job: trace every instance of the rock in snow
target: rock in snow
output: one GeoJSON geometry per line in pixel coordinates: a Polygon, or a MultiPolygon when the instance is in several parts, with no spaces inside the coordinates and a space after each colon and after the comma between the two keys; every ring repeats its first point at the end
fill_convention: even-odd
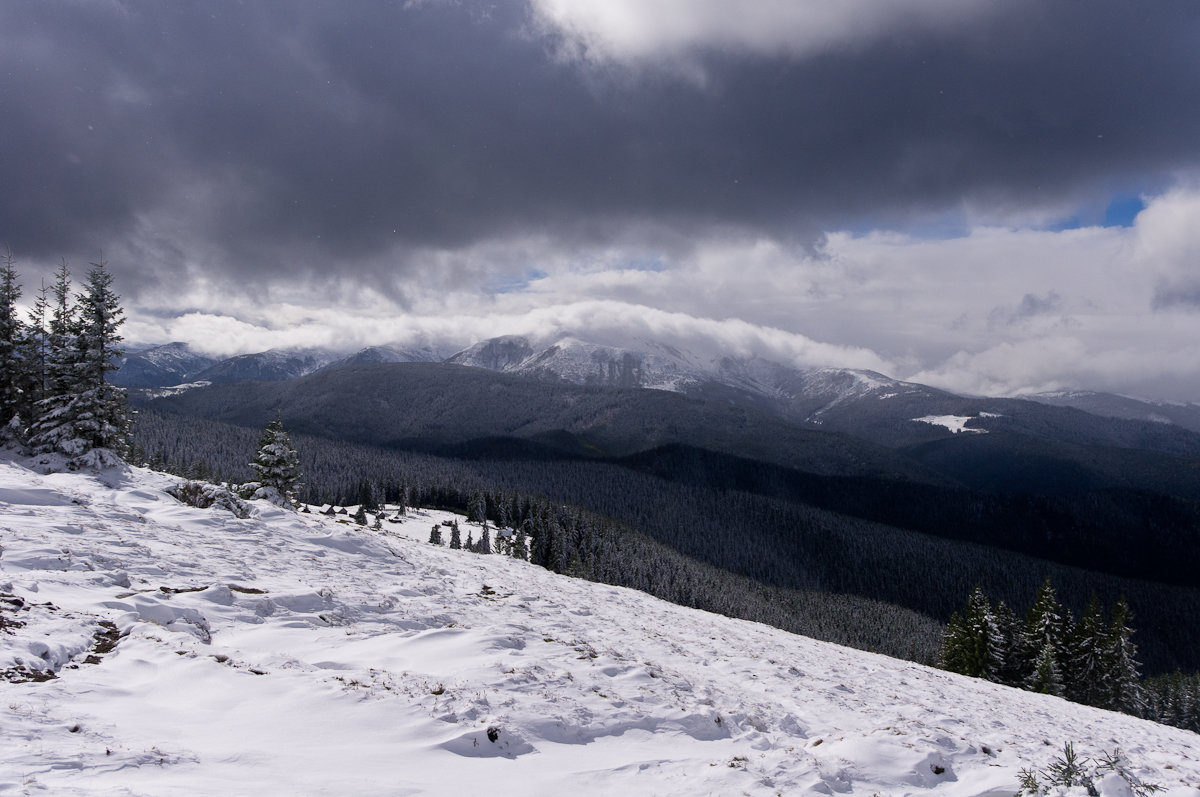
{"type": "MultiPolygon", "coordinates": [[[[436,547],[423,540],[446,513],[417,512],[381,533],[316,514],[299,514],[256,502],[250,518],[185,506],[165,493],[178,479],[146,471],[38,475],[17,458],[0,453],[0,711],[0,793],[105,794],[488,794],[1012,795],[1023,767],[1044,768],[1069,740],[1087,757],[1120,748],[1138,775],[1177,796],[1200,797],[1200,737],[1185,731],[799,637],[772,628],[678,607],[629,590],[562,577],[523,562],[436,547]]],[[[1124,782],[1111,777],[1100,784],[1104,794],[1123,794],[1124,782]]]]}

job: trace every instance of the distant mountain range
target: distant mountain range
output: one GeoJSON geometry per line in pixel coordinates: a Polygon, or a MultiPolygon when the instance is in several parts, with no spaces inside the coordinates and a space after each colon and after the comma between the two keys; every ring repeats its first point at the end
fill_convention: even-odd
{"type": "Polygon", "coordinates": [[[944,438],[948,432],[983,432],[1032,426],[1058,428],[1051,436],[1063,437],[1063,427],[1073,428],[1065,437],[1079,443],[1135,447],[1182,453],[1191,451],[1190,443],[1176,445],[1172,428],[1200,433],[1200,404],[1167,404],[1104,393],[1080,391],[1034,394],[1012,399],[963,396],[919,384],[897,380],[872,371],[835,368],[796,368],[757,357],[705,356],[656,341],[635,341],[625,346],[604,345],[568,336],[539,345],[522,336],[503,336],[482,341],[449,356],[435,347],[369,347],[348,356],[320,349],[276,350],[217,359],[197,353],[182,343],[130,348],[113,380],[130,389],[238,382],[279,382],[356,365],[386,363],[447,363],[553,382],[592,386],[656,389],[754,407],[803,426],[847,433],[891,446],[914,444],[944,438]],[[1043,409],[1048,407],[1072,408],[1097,417],[1129,422],[1099,436],[1080,432],[1086,421],[1043,409]]]}
{"type": "Polygon", "coordinates": [[[440,362],[445,357],[431,349],[405,349],[382,346],[372,346],[347,356],[320,349],[273,350],[218,359],[194,352],[184,343],[176,342],[163,345],[130,347],[120,361],[120,366],[113,378],[113,383],[127,388],[160,388],[187,385],[251,381],[275,382],[295,379],[325,368],[337,368],[364,363],[420,362],[440,362]]]}

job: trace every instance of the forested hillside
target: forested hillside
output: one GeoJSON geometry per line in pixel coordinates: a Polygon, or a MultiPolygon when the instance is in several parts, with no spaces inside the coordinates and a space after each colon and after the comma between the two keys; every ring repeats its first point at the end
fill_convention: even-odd
{"type": "MultiPolygon", "coordinates": [[[[497,440],[462,449],[470,458],[439,457],[296,434],[307,486],[301,497],[313,502],[358,503],[373,485],[391,501],[406,495],[412,503],[465,507],[476,492],[486,493],[496,521],[504,503],[511,519],[523,501],[561,510],[568,517],[587,517],[566,542],[592,577],[639,588],[672,600],[760,620],[820,637],[925,661],[934,656],[939,628],[976,584],[1018,609],[1049,575],[1070,607],[1080,611],[1093,591],[1108,603],[1126,595],[1136,617],[1137,637],[1149,673],[1200,667],[1200,592],[1193,587],[1158,583],[1048,561],[1000,546],[902,528],[851,515],[847,508],[872,485],[844,483],[840,497],[831,482],[810,482],[811,475],[772,470],[739,483],[737,468],[710,467],[708,453],[676,450],[649,452],[621,462],[554,457],[497,440]],[[838,594],[879,601],[916,612],[885,624],[878,621],[879,604],[840,600],[836,613],[824,604],[838,594]],[[830,487],[825,501],[808,501],[787,482],[794,479],[810,492],[830,487]]],[[[136,438],[146,460],[180,471],[243,482],[259,431],[150,409],[141,410],[136,438]]],[[[963,522],[962,538],[974,535],[969,502],[945,510],[963,522]]],[[[937,507],[936,495],[929,495],[924,505],[937,507]]],[[[888,502],[879,496],[875,502],[883,513],[888,502]]]]}

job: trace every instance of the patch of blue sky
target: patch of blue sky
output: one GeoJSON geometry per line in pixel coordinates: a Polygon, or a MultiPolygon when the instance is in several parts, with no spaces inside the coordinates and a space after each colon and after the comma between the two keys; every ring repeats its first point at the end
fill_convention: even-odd
{"type": "Polygon", "coordinates": [[[633,257],[625,259],[621,264],[622,268],[630,270],[660,272],[665,271],[668,267],[666,261],[660,256],[645,256],[643,257],[633,257]]]}
{"type": "Polygon", "coordinates": [[[892,220],[870,217],[862,218],[858,222],[839,228],[839,232],[847,233],[856,238],[861,238],[877,232],[897,232],[918,240],[944,240],[964,237],[970,233],[971,227],[965,215],[961,211],[955,210],[933,214],[924,214],[899,224],[892,220]]]}
{"type": "Polygon", "coordinates": [[[1116,193],[1111,196],[1105,205],[1086,209],[1072,216],[1057,220],[1046,227],[1052,231],[1058,231],[1091,227],[1131,227],[1137,216],[1147,206],[1144,198],[1140,195],[1125,193],[1116,193]]]}
{"type": "Polygon", "coordinates": [[[1103,226],[1108,227],[1128,227],[1132,225],[1137,215],[1146,208],[1146,203],[1143,197],[1134,195],[1117,195],[1110,202],[1105,212],[1103,226]]]}
{"type": "MultiPolygon", "coordinates": [[[[863,237],[876,232],[897,232],[918,240],[945,240],[963,237],[971,233],[972,225],[967,215],[960,211],[954,210],[941,213],[919,215],[900,224],[888,223],[888,219],[867,217],[839,229],[855,237],[863,237]]],[[[1144,195],[1118,191],[1105,199],[1077,207],[1072,215],[1050,220],[1036,228],[1054,232],[1091,227],[1131,227],[1140,212],[1147,207],[1144,195]]]]}
{"type": "Polygon", "coordinates": [[[537,269],[530,269],[520,276],[505,276],[490,282],[487,286],[490,292],[500,294],[515,293],[527,289],[532,282],[542,279],[548,276],[547,272],[537,269]]]}

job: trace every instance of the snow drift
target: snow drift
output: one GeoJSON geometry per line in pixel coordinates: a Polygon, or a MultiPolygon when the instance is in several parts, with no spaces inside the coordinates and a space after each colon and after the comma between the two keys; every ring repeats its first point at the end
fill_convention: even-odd
{"type": "MultiPolygon", "coordinates": [[[[1044,767],[1069,740],[1085,756],[1121,749],[1139,776],[1178,797],[1200,797],[1200,739],[1189,732],[791,635],[773,628],[674,606],[633,591],[563,577],[510,558],[453,551],[425,542],[445,513],[414,512],[378,531],[255,502],[247,519],[222,509],[186,507],[165,492],[180,480],[144,470],[38,475],[18,459],[0,454],[0,781],[0,793],[109,794],[767,794],[1012,795],[1023,767],[1044,767]]],[[[1104,794],[1122,794],[1123,781],[1103,781],[1104,794]]]]}

